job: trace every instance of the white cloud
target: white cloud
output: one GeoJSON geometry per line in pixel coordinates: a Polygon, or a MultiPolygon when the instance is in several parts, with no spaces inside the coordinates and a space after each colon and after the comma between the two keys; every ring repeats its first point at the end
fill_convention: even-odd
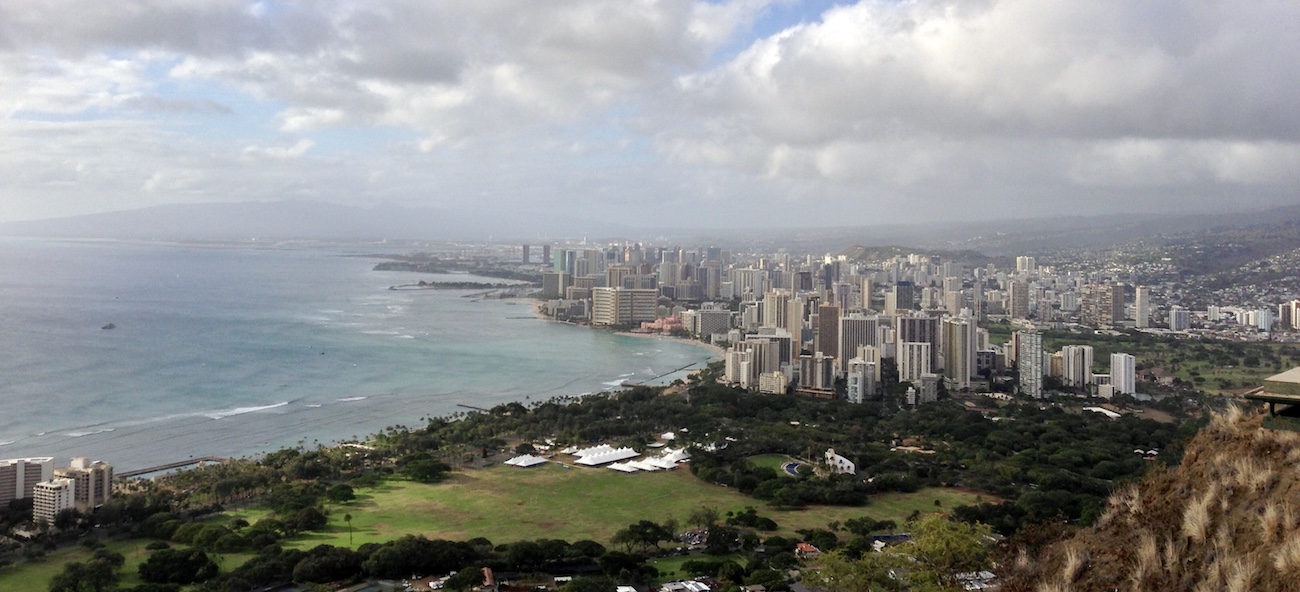
{"type": "Polygon", "coordinates": [[[559,0],[540,4],[485,0],[271,3],[231,0],[93,2],[84,0],[0,4],[0,169],[9,184],[0,194],[17,205],[3,216],[92,210],[174,200],[274,199],[294,196],[358,202],[483,203],[545,208],[551,199],[616,219],[657,213],[657,203],[689,204],[701,210],[696,219],[752,221],[776,211],[780,221],[817,223],[808,203],[838,210],[837,223],[891,215],[905,218],[1089,211],[1138,203],[1152,210],[1178,195],[1191,208],[1228,194],[1244,205],[1295,194],[1300,177],[1300,72],[1297,4],[1280,2],[1072,0],[867,0],[831,9],[763,39],[740,39],[776,0],[559,0]]]}

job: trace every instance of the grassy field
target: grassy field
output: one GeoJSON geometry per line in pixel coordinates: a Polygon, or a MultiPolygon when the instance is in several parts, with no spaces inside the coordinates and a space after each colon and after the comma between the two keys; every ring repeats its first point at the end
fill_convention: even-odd
{"type": "MultiPolygon", "coordinates": [[[[0,569],[0,590],[7,592],[44,592],[48,590],[50,581],[63,570],[65,564],[89,559],[94,551],[78,546],[58,550],[35,562],[23,562],[0,569]]],[[[106,547],[125,556],[124,565],[119,572],[122,576],[120,587],[127,588],[144,583],[138,576],[138,566],[147,559],[151,552],[144,548],[151,540],[128,540],[108,542],[106,547]]],[[[249,559],[252,554],[226,554],[213,557],[224,570],[233,569],[249,559]]]]}
{"type": "MultiPolygon", "coordinates": [[[[388,481],[375,488],[357,490],[358,498],[349,504],[328,506],[330,524],[324,532],[312,532],[284,543],[285,548],[309,548],[321,544],[356,547],[367,542],[383,542],[409,534],[460,541],[483,536],[496,543],[545,538],[572,540],[592,539],[606,544],[615,531],[645,518],[659,522],[674,518],[683,523],[692,511],[702,506],[716,507],[722,514],[741,511],[750,506],[779,523],[778,535],[797,538],[796,529],[825,528],[829,522],[864,516],[903,522],[913,511],[928,512],[982,501],[978,495],[954,489],[929,488],[910,494],[889,494],[871,497],[869,505],[860,508],[815,506],[800,510],[779,510],[732,490],[703,482],[684,470],[650,473],[624,474],[598,469],[564,469],[552,463],[526,470],[502,466],[481,470],[457,472],[445,483],[427,485],[404,481],[388,481]],[[352,543],[344,516],[351,515],[352,543]]],[[[66,562],[88,560],[92,551],[79,547],[59,550],[38,562],[20,564],[0,569],[0,592],[42,592],[66,562]]],[[[146,540],[112,542],[108,547],[126,556],[122,585],[126,588],[140,583],[136,567],[147,558],[146,540]]],[[[253,523],[268,513],[256,508],[231,512],[211,520],[243,518],[253,523]]],[[[225,572],[248,560],[248,554],[229,554],[216,558],[225,572]]],[[[656,563],[662,572],[675,572],[682,558],[665,558],[656,563]]]]}
{"type": "Polygon", "coordinates": [[[689,575],[681,570],[682,564],[690,560],[706,561],[728,560],[744,566],[746,560],[739,555],[706,556],[696,555],[685,555],[681,556],[653,558],[649,563],[658,569],[660,579],[665,581],[687,577],[689,575]]]}
{"type": "MultiPolygon", "coordinates": [[[[608,541],[615,531],[644,518],[660,522],[673,518],[683,523],[690,513],[701,506],[715,507],[723,514],[752,506],[781,525],[780,534],[793,537],[796,529],[823,528],[830,522],[864,515],[901,522],[914,511],[935,511],[935,499],[943,509],[976,502],[978,495],[952,489],[928,489],[910,494],[890,494],[873,497],[868,507],[812,507],[802,510],[778,510],[733,490],[703,482],[684,470],[650,473],[624,474],[598,469],[564,469],[552,463],[527,470],[501,466],[482,470],[458,472],[445,483],[427,485],[401,481],[385,482],[376,488],[358,490],[358,499],[346,505],[330,506],[330,524],[326,532],[312,533],[285,545],[300,548],[324,544],[349,546],[348,526],[343,517],[351,514],[352,546],[395,539],[408,534],[461,541],[481,535],[496,543],[543,538],[608,541]]],[[[255,522],[263,513],[253,509],[231,514],[255,522]]]]}

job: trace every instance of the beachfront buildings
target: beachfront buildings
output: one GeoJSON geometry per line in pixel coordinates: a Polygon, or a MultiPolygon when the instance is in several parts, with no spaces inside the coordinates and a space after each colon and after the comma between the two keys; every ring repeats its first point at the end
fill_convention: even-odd
{"type": "Polygon", "coordinates": [[[80,511],[88,513],[105,503],[112,493],[113,466],[101,461],[91,462],[87,457],[73,457],[70,466],[57,468],[53,472],[55,477],[71,479],[75,484],[75,508],[80,511]]]}
{"type": "Polygon", "coordinates": [[[616,287],[592,287],[592,299],[591,320],[593,325],[619,327],[656,319],[658,292],[653,289],[635,289],[616,287]]]}
{"type": "Polygon", "coordinates": [[[34,502],[33,511],[33,519],[39,524],[43,522],[47,526],[53,524],[57,515],[62,511],[75,508],[76,482],[69,478],[56,478],[36,484],[33,491],[34,502]]]}
{"type": "Polygon", "coordinates": [[[7,507],[10,502],[16,499],[32,498],[36,484],[50,480],[53,476],[53,457],[41,457],[39,458],[29,458],[0,460],[0,506],[7,507]]]}

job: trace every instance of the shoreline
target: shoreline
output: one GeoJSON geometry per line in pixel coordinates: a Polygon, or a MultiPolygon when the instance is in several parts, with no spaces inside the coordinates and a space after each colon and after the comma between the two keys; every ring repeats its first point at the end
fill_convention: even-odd
{"type": "Polygon", "coordinates": [[[579,324],[556,320],[542,312],[541,308],[546,302],[537,298],[531,298],[533,303],[532,312],[535,317],[546,321],[567,324],[580,327],[584,327],[590,330],[599,330],[608,332],[612,334],[629,337],[671,340],[675,342],[696,346],[709,350],[712,354],[711,361],[720,361],[725,359],[726,349],[719,346],[692,338],[683,338],[661,333],[646,333],[630,331],[620,331],[601,329],[588,324],[579,324]]]}

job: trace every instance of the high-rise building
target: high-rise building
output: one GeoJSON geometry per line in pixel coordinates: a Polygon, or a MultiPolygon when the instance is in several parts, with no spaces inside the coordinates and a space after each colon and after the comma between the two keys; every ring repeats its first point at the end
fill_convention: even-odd
{"type": "Polygon", "coordinates": [[[965,317],[944,319],[942,340],[944,364],[943,373],[951,390],[965,390],[971,388],[971,378],[975,373],[976,333],[976,325],[974,321],[965,317]]]}
{"type": "Polygon", "coordinates": [[[839,357],[839,332],[841,307],[835,305],[823,304],[818,308],[818,319],[815,350],[837,361],[839,357]]]}
{"type": "Polygon", "coordinates": [[[901,314],[905,311],[909,311],[914,309],[916,299],[915,292],[915,285],[909,281],[899,281],[892,288],[886,299],[886,314],[893,316],[901,314]]]}
{"type": "Polygon", "coordinates": [[[1035,398],[1043,397],[1042,386],[1044,374],[1044,354],[1042,344],[1042,335],[1036,331],[1019,331],[1016,335],[1018,336],[1017,343],[1016,359],[1019,372],[1019,383],[1021,392],[1035,398]]]}
{"type": "Polygon", "coordinates": [[[873,346],[877,344],[879,321],[878,317],[854,313],[840,319],[839,326],[839,342],[838,351],[840,368],[847,368],[847,360],[857,355],[858,347],[866,345],[873,346]]]}
{"type": "Polygon", "coordinates": [[[551,245],[542,245],[542,263],[544,266],[548,266],[552,264],[551,257],[551,245]]]}
{"type": "Polygon", "coordinates": [[[9,502],[18,499],[25,499],[33,496],[34,487],[39,483],[50,480],[53,476],[53,457],[40,457],[38,458],[28,458],[0,460],[0,507],[8,507],[9,502]]]}
{"type": "Polygon", "coordinates": [[[62,511],[75,508],[75,483],[73,479],[65,478],[53,478],[53,479],[36,484],[33,491],[34,504],[33,509],[33,519],[38,522],[43,522],[47,525],[53,525],[56,516],[62,511]]]}
{"type": "Polygon", "coordinates": [[[1169,328],[1174,331],[1184,331],[1190,329],[1190,312],[1182,306],[1174,305],[1170,308],[1168,319],[1169,328]]]}
{"type": "Polygon", "coordinates": [[[1138,328],[1145,328],[1149,327],[1151,311],[1150,294],[1150,288],[1146,286],[1137,286],[1135,289],[1135,311],[1134,309],[1135,325],[1138,328]]]}
{"type": "Polygon", "coordinates": [[[521,259],[523,264],[528,264],[531,262],[530,257],[530,245],[526,244],[522,244],[522,255],[521,259]]]}
{"type": "Polygon", "coordinates": [[[1113,353],[1110,357],[1110,367],[1111,383],[1116,393],[1131,394],[1136,393],[1135,357],[1125,353],[1113,353]]]}
{"type": "Polygon", "coordinates": [[[653,289],[630,289],[615,287],[600,287],[592,289],[592,324],[599,326],[620,326],[655,320],[657,316],[658,291],[653,289]]]}
{"type": "Polygon", "coordinates": [[[563,298],[572,281],[570,274],[557,272],[544,272],[542,275],[542,298],[549,300],[563,298]]]}
{"type": "Polygon", "coordinates": [[[931,374],[931,359],[932,345],[927,342],[903,342],[899,341],[896,359],[900,382],[917,382],[923,374],[931,374]]]}
{"type": "Polygon", "coordinates": [[[1085,388],[1093,383],[1092,375],[1093,355],[1093,347],[1088,345],[1067,345],[1062,348],[1061,352],[1063,365],[1062,370],[1062,381],[1064,385],[1079,389],[1085,388]]]}
{"type": "Polygon", "coordinates": [[[875,397],[877,381],[876,377],[875,364],[859,357],[855,357],[847,362],[847,379],[846,383],[847,399],[854,403],[862,403],[867,400],[875,397]]]}
{"type": "Polygon", "coordinates": [[[833,358],[816,352],[816,354],[805,354],[798,357],[800,371],[799,384],[801,388],[828,391],[833,390],[835,377],[833,358]]]}
{"type": "Polygon", "coordinates": [[[928,363],[928,369],[937,369],[939,365],[940,339],[940,321],[938,317],[910,315],[906,316],[900,316],[895,320],[896,332],[895,341],[900,344],[907,342],[922,342],[930,344],[929,352],[931,357],[928,363]]]}
{"type": "Polygon", "coordinates": [[[861,308],[865,310],[873,310],[872,303],[872,298],[874,290],[874,282],[872,277],[861,277],[859,287],[859,299],[861,308]]]}
{"type": "Polygon", "coordinates": [[[1082,295],[1081,320],[1086,323],[1098,326],[1111,326],[1118,325],[1125,317],[1125,292],[1123,284],[1090,284],[1084,286],[1082,295]]]}
{"type": "Polygon", "coordinates": [[[771,328],[786,327],[791,296],[787,290],[770,290],[765,293],[763,301],[763,326],[771,328]]]}
{"type": "Polygon", "coordinates": [[[1030,308],[1029,287],[1027,283],[1022,281],[1011,281],[1009,287],[1009,303],[1008,313],[1012,318],[1023,319],[1027,319],[1030,314],[1030,308]]]}
{"type": "Polygon", "coordinates": [[[74,457],[71,461],[71,466],[53,469],[55,477],[72,479],[75,483],[75,507],[80,511],[87,513],[104,504],[112,495],[113,466],[101,461],[91,462],[87,457],[74,457]]]}
{"type": "Polygon", "coordinates": [[[1016,259],[1016,270],[1018,274],[1032,274],[1037,270],[1035,257],[1029,256],[1018,256],[1016,259]]]}

